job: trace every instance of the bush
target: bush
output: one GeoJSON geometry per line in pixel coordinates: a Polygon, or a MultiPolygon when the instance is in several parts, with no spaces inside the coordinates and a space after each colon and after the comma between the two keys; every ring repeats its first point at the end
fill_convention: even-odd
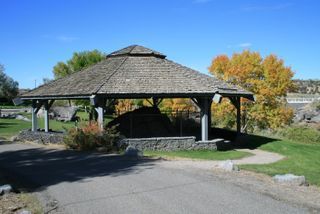
{"type": "Polygon", "coordinates": [[[311,144],[314,143],[320,143],[320,131],[314,128],[305,126],[291,126],[293,127],[288,127],[280,130],[276,133],[281,137],[286,138],[286,139],[298,142],[311,144]]]}
{"type": "Polygon", "coordinates": [[[117,150],[116,142],[119,140],[119,134],[116,130],[116,127],[107,128],[102,131],[99,126],[97,122],[92,122],[86,124],[79,128],[73,128],[69,130],[67,135],[64,139],[64,142],[68,148],[79,150],[93,150],[98,148],[102,148],[108,152],[117,150]]]}

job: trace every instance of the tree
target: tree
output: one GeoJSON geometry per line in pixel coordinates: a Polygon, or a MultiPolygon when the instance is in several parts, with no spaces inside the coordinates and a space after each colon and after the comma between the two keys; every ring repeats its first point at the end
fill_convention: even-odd
{"type": "MultiPolygon", "coordinates": [[[[268,128],[274,129],[290,123],[293,116],[293,111],[286,106],[284,98],[289,90],[292,90],[295,86],[292,80],[293,73],[290,67],[285,66],[284,61],[273,54],[269,55],[264,58],[257,52],[253,52],[246,50],[241,53],[234,53],[231,58],[225,55],[221,55],[214,58],[210,67],[209,66],[209,71],[219,79],[226,81],[233,84],[238,85],[249,91],[253,92],[257,98],[255,103],[249,102],[245,99],[242,99],[242,106],[241,110],[244,116],[248,118],[246,125],[253,130],[253,128],[257,128],[261,129],[268,128]]],[[[234,112],[234,108],[229,101],[223,101],[222,107],[218,107],[217,105],[213,105],[213,115],[215,116],[214,120],[219,121],[223,121],[224,125],[231,127],[235,125],[235,119],[233,119],[226,117],[230,111],[234,112]]]]}
{"type": "Polygon", "coordinates": [[[99,62],[105,58],[105,54],[104,54],[97,50],[95,50],[91,51],[75,52],[70,60],[69,59],[66,63],[62,62],[59,62],[54,66],[53,71],[55,79],[59,78],[64,77],[71,74],[72,73],[77,72],[91,65],[93,65],[99,62]]]}
{"type": "Polygon", "coordinates": [[[4,73],[5,69],[3,65],[0,64],[0,97],[5,99],[10,100],[16,96],[17,96],[18,92],[19,92],[18,83],[18,82],[13,80],[12,78],[8,76],[4,73]]]}
{"type": "Polygon", "coordinates": [[[193,104],[191,99],[183,98],[175,98],[171,99],[164,99],[161,104],[160,109],[164,111],[176,112],[179,111],[196,111],[196,106],[193,104]]]}
{"type": "MultiPolygon", "coordinates": [[[[95,64],[99,62],[105,58],[105,54],[97,50],[92,50],[94,51],[89,51],[77,52],[73,53],[73,54],[72,58],[65,63],[63,62],[59,62],[54,66],[53,71],[55,79],[61,78],[69,75],[75,72],[77,72],[87,67],[95,64]]],[[[74,102],[76,105],[89,106],[90,104],[88,100],[78,100],[74,102]]],[[[69,105],[71,104],[69,100],[69,105]]]]}
{"type": "Polygon", "coordinates": [[[130,99],[118,99],[116,104],[115,106],[115,110],[118,114],[122,114],[127,112],[133,110],[134,104],[134,100],[130,99]]]}

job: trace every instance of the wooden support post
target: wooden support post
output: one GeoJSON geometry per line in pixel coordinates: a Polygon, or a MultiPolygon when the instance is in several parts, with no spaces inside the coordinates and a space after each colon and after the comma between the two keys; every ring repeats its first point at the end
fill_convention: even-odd
{"type": "Polygon", "coordinates": [[[93,96],[95,97],[91,99],[91,103],[95,106],[95,111],[97,112],[98,116],[97,121],[101,130],[104,130],[104,109],[106,105],[106,99],[102,98],[104,97],[93,96]]]}
{"type": "Polygon", "coordinates": [[[208,106],[208,130],[209,128],[208,133],[209,137],[211,133],[211,126],[212,120],[211,116],[212,118],[211,110],[211,106],[212,102],[209,101],[208,106]]]}
{"type": "Polygon", "coordinates": [[[209,126],[209,122],[211,119],[209,120],[210,112],[210,108],[212,101],[212,99],[207,97],[204,98],[192,99],[198,106],[199,107],[201,111],[201,116],[200,114],[201,120],[201,139],[202,141],[206,141],[208,140],[209,132],[209,127],[211,127],[211,123],[209,126]]]}
{"type": "Polygon", "coordinates": [[[97,121],[101,130],[105,129],[104,128],[104,108],[100,106],[94,109],[97,111],[98,115],[97,121]]]}
{"type": "Polygon", "coordinates": [[[154,97],[152,97],[152,106],[155,108],[159,107],[158,106],[158,98],[154,97]]]}
{"type": "Polygon", "coordinates": [[[237,110],[237,133],[238,135],[241,134],[241,98],[239,97],[238,96],[236,100],[237,104],[236,106],[237,110]]]}
{"type": "Polygon", "coordinates": [[[203,99],[202,103],[201,114],[201,137],[202,141],[207,141],[208,139],[208,121],[209,123],[208,118],[208,101],[207,99],[203,99]]]}
{"type": "Polygon", "coordinates": [[[241,134],[241,97],[229,97],[230,100],[235,107],[236,109],[236,118],[237,116],[236,120],[237,124],[236,123],[237,127],[237,133],[238,135],[241,134]]]}
{"type": "Polygon", "coordinates": [[[45,100],[44,103],[44,116],[43,114],[44,120],[44,126],[45,132],[49,132],[49,105],[48,100],[45,100]]]}
{"type": "Polygon", "coordinates": [[[37,105],[36,100],[32,100],[32,106],[31,110],[32,118],[32,131],[35,132],[36,132],[38,127],[37,126],[37,105]]]}

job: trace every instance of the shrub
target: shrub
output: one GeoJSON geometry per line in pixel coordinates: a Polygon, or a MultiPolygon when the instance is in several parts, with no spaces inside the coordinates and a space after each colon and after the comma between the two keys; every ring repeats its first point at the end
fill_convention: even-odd
{"type": "Polygon", "coordinates": [[[279,136],[287,139],[290,140],[303,143],[309,143],[307,144],[314,143],[320,143],[320,131],[314,128],[305,126],[291,126],[293,127],[289,127],[279,130],[277,133],[279,136]]]}
{"type": "Polygon", "coordinates": [[[79,128],[73,128],[69,130],[67,136],[64,138],[64,142],[68,148],[79,150],[92,150],[98,148],[102,148],[108,152],[117,150],[116,142],[119,140],[119,134],[116,130],[116,127],[107,128],[102,131],[99,126],[97,122],[90,122],[92,123],[87,123],[79,128]]]}

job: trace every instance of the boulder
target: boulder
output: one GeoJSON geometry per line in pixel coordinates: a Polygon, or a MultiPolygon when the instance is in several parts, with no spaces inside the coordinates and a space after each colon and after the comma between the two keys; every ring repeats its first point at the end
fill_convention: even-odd
{"type": "MultiPolygon", "coordinates": [[[[76,112],[77,114],[78,107],[72,106],[55,106],[50,109],[49,117],[60,121],[75,121],[76,117],[76,112]]],[[[38,117],[43,117],[44,113],[44,109],[40,109],[37,114],[38,117]]]]}
{"type": "Polygon", "coordinates": [[[226,171],[239,171],[239,170],[238,166],[234,164],[232,160],[229,160],[221,162],[218,166],[218,168],[222,169],[226,171]]]}
{"type": "Polygon", "coordinates": [[[299,176],[291,174],[284,174],[282,175],[275,175],[273,178],[274,181],[280,183],[284,183],[296,185],[300,186],[303,185],[307,185],[307,183],[305,177],[306,176],[299,176]]]}
{"type": "Polygon", "coordinates": [[[27,210],[23,210],[18,213],[20,214],[32,214],[32,212],[27,210]]]}
{"type": "Polygon", "coordinates": [[[317,123],[319,123],[320,125],[320,111],[318,115],[313,117],[314,118],[311,118],[310,122],[317,123]]]}
{"type": "Polygon", "coordinates": [[[0,186],[0,195],[3,195],[11,192],[12,190],[12,186],[8,184],[7,184],[0,186]]]}
{"type": "Polygon", "coordinates": [[[125,154],[126,156],[135,157],[143,157],[143,152],[139,150],[134,147],[130,146],[129,145],[126,149],[125,154]]]}
{"type": "Polygon", "coordinates": [[[16,118],[15,119],[20,120],[27,121],[25,122],[30,122],[31,120],[21,115],[16,115],[16,118]]]}

